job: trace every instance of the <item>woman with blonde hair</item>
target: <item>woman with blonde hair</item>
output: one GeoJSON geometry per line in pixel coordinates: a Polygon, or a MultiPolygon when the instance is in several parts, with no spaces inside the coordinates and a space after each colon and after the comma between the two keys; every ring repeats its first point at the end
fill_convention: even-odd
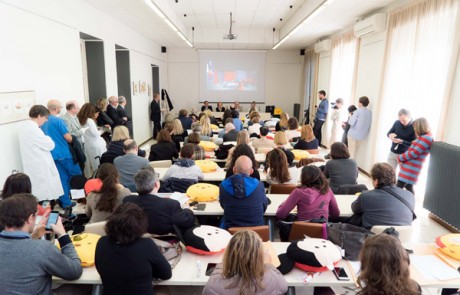
{"type": "Polygon", "coordinates": [[[267,172],[267,176],[266,179],[269,184],[297,184],[299,177],[298,168],[294,166],[289,168],[286,155],[281,149],[277,148],[268,152],[267,157],[267,164],[265,168],[267,172]]]}
{"type": "Polygon", "coordinates": [[[236,233],[231,239],[224,255],[223,264],[218,264],[209,279],[203,291],[203,295],[214,294],[236,294],[240,295],[253,294],[268,294],[272,295],[285,294],[288,289],[287,282],[283,276],[270,262],[269,256],[264,250],[262,241],[258,235],[253,231],[249,230],[245,230],[236,233]]]}
{"type": "Polygon", "coordinates": [[[301,128],[300,137],[299,141],[295,144],[294,148],[303,150],[318,149],[319,147],[318,141],[315,137],[311,125],[307,124],[308,125],[303,125],[301,128]]]}
{"type": "MultiPolygon", "coordinates": [[[[123,144],[124,141],[130,138],[128,129],[124,126],[116,126],[113,131],[112,141],[108,144],[107,151],[102,155],[100,163],[112,163],[116,157],[124,155],[123,144]]],[[[145,150],[138,149],[138,156],[145,157],[146,153],[145,150]]]]}
{"type": "Polygon", "coordinates": [[[212,129],[211,128],[210,118],[206,115],[203,115],[200,119],[200,124],[202,128],[201,129],[201,133],[202,135],[212,137],[213,133],[212,129]]]}
{"type": "Polygon", "coordinates": [[[275,129],[276,127],[276,131],[282,131],[287,129],[288,128],[288,124],[289,116],[288,114],[283,112],[280,116],[280,120],[281,121],[277,122],[275,129]]]}
{"type": "MultiPolygon", "coordinates": [[[[290,151],[286,149],[286,145],[288,144],[288,140],[287,136],[284,131],[278,131],[277,133],[276,131],[274,138],[274,142],[277,148],[280,148],[286,155],[289,166],[291,166],[293,162],[294,158],[294,154],[290,151]]],[[[266,160],[264,165],[266,166],[267,164],[267,160],[266,160]]]]}
{"type": "Polygon", "coordinates": [[[99,98],[96,103],[96,107],[99,111],[99,115],[97,119],[97,125],[99,126],[103,126],[109,129],[111,128],[111,127],[114,123],[112,119],[107,115],[106,111],[108,103],[107,99],[105,98],[99,98]]]}
{"type": "Polygon", "coordinates": [[[414,130],[417,137],[412,143],[408,150],[397,157],[400,168],[397,183],[397,187],[404,188],[413,193],[414,193],[413,187],[417,182],[423,164],[430,152],[430,149],[434,139],[429,125],[427,119],[422,117],[415,120],[413,123],[414,130]]]}
{"type": "Polygon", "coordinates": [[[89,103],[85,103],[81,108],[77,115],[77,117],[80,123],[82,128],[87,128],[83,135],[85,146],[84,151],[85,149],[86,160],[84,172],[86,177],[90,178],[92,175],[98,168],[100,164],[100,158],[103,153],[107,151],[106,143],[97,128],[96,121],[99,115],[99,113],[94,105],[89,103]]]}
{"type": "Polygon", "coordinates": [[[360,253],[361,270],[357,282],[361,289],[357,294],[362,295],[373,295],[377,294],[386,295],[400,294],[411,295],[417,295],[422,294],[420,287],[415,281],[410,278],[410,270],[409,266],[410,262],[408,254],[398,239],[388,234],[381,234],[367,238],[360,253]]]}
{"type": "Polygon", "coordinates": [[[253,153],[254,154],[255,154],[255,150],[250,141],[249,133],[247,130],[243,130],[239,132],[238,133],[236,142],[236,146],[231,148],[228,153],[228,156],[226,160],[228,166],[231,161],[233,152],[237,146],[242,145],[240,144],[245,144],[249,146],[253,153]]]}

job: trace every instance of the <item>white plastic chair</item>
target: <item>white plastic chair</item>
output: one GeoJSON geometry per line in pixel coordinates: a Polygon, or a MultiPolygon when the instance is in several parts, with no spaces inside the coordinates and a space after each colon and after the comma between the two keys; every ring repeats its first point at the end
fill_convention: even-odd
{"type": "Polygon", "coordinates": [[[153,168],[168,168],[172,165],[172,161],[170,160],[160,160],[158,161],[153,161],[149,162],[150,166],[153,168]]]}
{"type": "Polygon", "coordinates": [[[386,228],[393,227],[399,234],[399,240],[403,243],[408,243],[411,241],[412,233],[413,230],[411,225],[405,226],[382,225],[381,225],[376,225],[371,228],[372,233],[378,234],[382,233],[386,228]]]}

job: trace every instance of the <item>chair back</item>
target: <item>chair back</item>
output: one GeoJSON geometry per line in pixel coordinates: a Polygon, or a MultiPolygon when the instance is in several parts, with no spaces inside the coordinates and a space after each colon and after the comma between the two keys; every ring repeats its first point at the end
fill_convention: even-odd
{"type": "Polygon", "coordinates": [[[168,168],[172,165],[172,161],[170,160],[160,160],[158,161],[153,161],[149,162],[149,165],[153,168],[168,168]]]}
{"type": "Polygon", "coordinates": [[[227,230],[233,235],[237,232],[239,231],[246,230],[252,230],[258,234],[262,240],[263,242],[270,241],[270,229],[268,225],[264,225],[262,226],[258,226],[238,227],[232,227],[227,230]]]}
{"type": "Polygon", "coordinates": [[[101,236],[106,236],[105,228],[106,222],[106,221],[100,221],[102,222],[90,223],[86,224],[85,227],[84,233],[90,233],[97,234],[101,236]]]}
{"type": "Polygon", "coordinates": [[[296,166],[298,168],[314,163],[319,162],[325,162],[324,159],[318,158],[303,158],[299,160],[296,166]]]}
{"type": "Polygon", "coordinates": [[[334,194],[339,195],[347,195],[359,193],[364,191],[368,190],[367,186],[363,184],[359,184],[355,185],[345,184],[347,185],[342,185],[337,188],[332,188],[334,194]]]}
{"type": "Polygon", "coordinates": [[[269,188],[269,194],[290,194],[296,187],[297,189],[297,185],[293,184],[271,184],[269,188]]]}
{"type": "Polygon", "coordinates": [[[317,149],[307,149],[307,151],[311,154],[319,154],[320,149],[319,148],[317,149]]]}
{"type": "Polygon", "coordinates": [[[403,226],[383,225],[376,225],[372,227],[370,231],[371,231],[376,234],[380,234],[381,233],[386,229],[392,227],[399,233],[399,240],[403,243],[408,243],[411,241],[413,229],[411,225],[403,226]]]}
{"type": "Polygon", "coordinates": [[[324,228],[324,224],[322,223],[313,223],[309,222],[295,221],[292,225],[291,231],[289,236],[288,241],[303,240],[305,236],[307,236],[311,238],[324,238],[323,233],[324,228]]]}

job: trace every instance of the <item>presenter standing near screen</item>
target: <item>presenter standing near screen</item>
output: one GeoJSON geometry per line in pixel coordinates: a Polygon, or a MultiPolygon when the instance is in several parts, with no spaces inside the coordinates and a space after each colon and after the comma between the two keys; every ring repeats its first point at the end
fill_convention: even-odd
{"type": "Polygon", "coordinates": [[[315,115],[313,131],[315,136],[318,140],[319,145],[321,146],[322,134],[322,127],[326,119],[328,111],[329,106],[328,101],[326,97],[326,91],[322,90],[318,92],[319,94],[320,103],[317,109],[316,115],[315,115]]]}
{"type": "Polygon", "coordinates": [[[161,128],[161,113],[160,100],[160,96],[157,92],[154,96],[150,106],[150,112],[151,110],[150,118],[152,122],[153,120],[153,137],[155,140],[158,133],[161,128]]]}

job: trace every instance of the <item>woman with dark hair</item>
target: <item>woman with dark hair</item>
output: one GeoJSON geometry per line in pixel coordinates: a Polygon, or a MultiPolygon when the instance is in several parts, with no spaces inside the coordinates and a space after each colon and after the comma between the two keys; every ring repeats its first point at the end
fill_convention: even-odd
{"type": "Polygon", "coordinates": [[[357,282],[361,289],[357,294],[360,295],[373,295],[377,294],[386,295],[400,294],[409,295],[417,295],[422,294],[421,289],[417,282],[410,278],[410,260],[407,252],[398,239],[388,234],[382,234],[373,236],[367,238],[360,253],[361,270],[357,282]]]}
{"type": "Polygon", "coordinates": [[[298,168],[294,166],[293,167],[289,167],[285,153],[279,148],[276,148],[267,153],[267,182],[270,184],[297,184],[299,176],[298,172],[298,168]]]}
{"type": "Polygon", "coordinates": [[[89,223],[92,223],[106,220],[112,213],[116,207],[120,205],[125,197],[131,195],[131,191],[121,185],[118,181],[119,175],[117,170],[113,164],[105,163],[100,166],[96,177],[102,181],[102,187],[98,190],[92,192],[87,196],[86,213],[88,217],[90,217],[89,223]]]}
{"type": "Polygon", "coordinates": [[[107,151],[106,144],[105,140],[101,137],[101,133],[98,131],[96,123],[95,123],[99,115],[99,113],[94,105],[89,103],[85,103],[81,108],[77,115],[77,117],[82,127],[83,128],[87,128],[83,135],[84,141],[84,148],[86,157],[85,170],[85,174],[87,177],[91,177],[93,173],[97,170],[100,164],[100,158],[103,153],[107,151]]]}
{"type": "Polygon", "coordinates": [[[340,186],[345,185],[354,185],[357,183],[358,173],[358,167],[356,162],[354,159],[350,159],[350,155],[347,147],[344,143],[336,142],[331,145],[331,150],[330,154],[331,160],[326,163],[323,173],[329,180],[329,184],[331,188],[334,193],[338,193],[340,186]]]}
{"type": "Polygon", "coordinates": [[[218,264],[209,279],[203,291],[203,295],[218,294],[238,294],[242,295],[251,294],[261,294],[280,295],[286,293],[288,288],[286,280],[283,276],[270,262],[269,256],[265,254],[261,238],[253,231],[248,230],[244,230],[234,234],[227,247],[224,256],[222,264],[218,264]]]}
{"type": "Polygon", "coordinates": [[[167,129],[163,129],[159,131],[156,139],[157,143],[151,146],[149,158],[149,161],[167,160],[171,160],[171,161],[179,156],[176,146],[171,137],[170,133],[167,129]]]}
{"type": "Polygon", "coordinates": [[[243,143],[236,146],[233,151],[230,160],[228,164],[228,168],[226,168],[226,174],[225,178],[229,178],[230,176],[234,175],[233,169],[235,165],[235,163],[238,158],[239,157],[243,155],[248,156],[251,160],[253,164],[253,172],[250,176],[259,180],[260,180],[260,175],[258,169],[258,164],[255,158],[253,150],[248,144],[243,143]]]}
{"type": "Polygon", "coordinates": [[[288,128],[285,132],[288,138],[288,142],[289,140],[290,142],[299,138],[301,134],[300,133],[297,129],[298,129],[299,125],[297,118],[293,117],[288,119],[288,128]]]}
{"type": "Polygon", "coordinates": [[[95,259],[95,265],[97,270],[101,277],[104,294],[129,294],[150,295],[154,294],[152,283],[152,279],[158,279],[165,280],[170,279],[172,275],[171,266],[161,253],[151,238],[142,238],[143,234],[147,232],[147,217],[141,208],[137,205],[133,203],[128,203],[120,205],[108,219],[105,229],[107,235],[100,238],[96,246],[95,259]]]}
{"type": "Polygon", "coordinates": [[[294,149],[308,150],[313,149],[318,149],[319,147],[318,141],[315,137],[314,135],[313,128],[308,123],[307,125],[303,125],[301,128],[299,141],[295,144],[294,149]]]}
{"type": "MultiPolygon", "coordinates": [[[[323,217],[327,219],[335,219],[339,217],[340,213],[335,197],[329,186],[325,177],[318,167],[310,165],[311,166],[303,166],[301,174],[301,185],[293,191],[291,193],[285,202],[281,204],[276,213],[276,219],[284,220],[295,207],[297,207],[297,220],[303,221],[322,218],[323,217]]],[[[289,235],[289,232],[282,232],[280,227],[280,237],[284,242],[289,235]]]]}
{"type": "Polygon", "coordinates": [[[201,143],[200,134],[198,133],[192,132],[188,137],[188,142],[186,143],[192,144],[194,149],[193,155],[193,159],[196,160],[201,160],[205,159],[205,152],[202,146],[199,145],[200,141],[201,143]]]}
{"type": "Polygon", "coordinates": [[[232,119],[232,124],[233,122],[232,112],[230,108],[227,109],[226,108],[223,114],[222,121],[224,124],[225,125],[228,118],[232,119]]]}

